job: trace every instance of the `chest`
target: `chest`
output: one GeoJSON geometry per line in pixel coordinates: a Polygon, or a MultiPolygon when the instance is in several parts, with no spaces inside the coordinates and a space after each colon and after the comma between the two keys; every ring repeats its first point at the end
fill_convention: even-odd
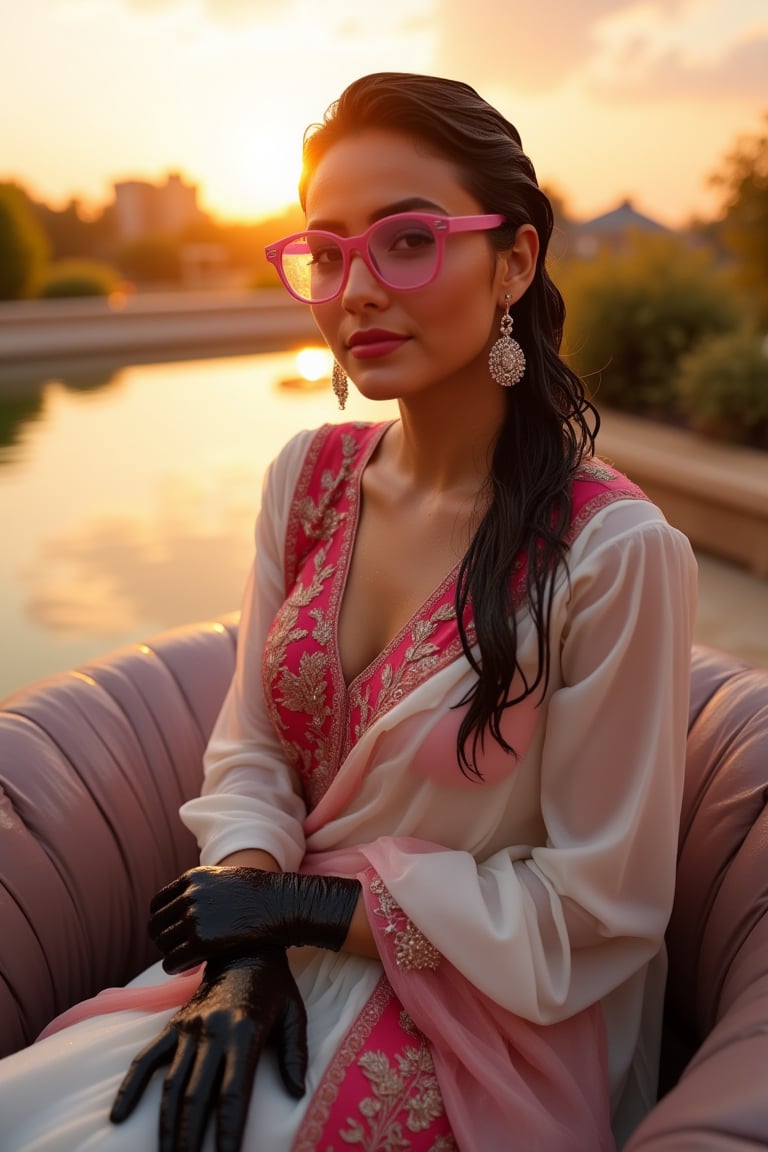
{"type": "Polygon", "coordinates": [[[414,501],[395,510],[373,495],[362,498],[344,580],[337,625],[339,657],[345,681],[349,684],[384,651],[415,619],[434,593],[452,579],[469,542],[469,513],[453,505],[440,508],[435,502],[430,506],[414,501]]]}

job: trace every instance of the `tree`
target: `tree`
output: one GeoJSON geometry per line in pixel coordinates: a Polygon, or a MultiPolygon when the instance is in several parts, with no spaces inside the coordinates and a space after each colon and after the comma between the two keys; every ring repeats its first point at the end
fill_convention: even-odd
{"type": "Polygon", "coordinates": [[[49,241],[51,259],[59,261],[70,259],[108,259],[112,257],[118,241],[113,206],[104,207],[96,216],[84,217],[79,201],[72,199],[63,209],[55,209],[44,203],[35,203],[32,208],[49,241]]]}
{"type": "Polygon", "coordinates": [[[706,337],[687,355],[682,358],[677,379],[677,387],[683,411],[691,427],[709,436],[758,448],[768,448],[768,341],[745,326],[731,332],[706,337]]]}
{"type": "Polygon", "coordinates": [[[671,417],[677,416],[676,371],[679,361],[705,336],[730,330],[736,322],[735,305],[709,252],[692,248],[679,235],[636,233],[628,235],[626,247],[620,253],[608,250],[589,261],[573,261],[561,271],[561,286],[567,304],[566,353],[574,369],[587,380],[599,403],[650,416],[671,417]]]}
{"type": "Polygon", "coordinates": [[[735,274],[738,282],[754,305],[758,321],[764,325],[768,324],[768,112],[763,116],[764,128],[753,135],[741,137],[724,161],[722,170],[711,178],[712,184],[723,192],[722,216],[719,226],[720,240],[736,261],[735,274]]]}
{"type": "Polygon", "coordinates": [[[16,184],[4,183],[0,185],[0,300],[19,299],[32,294],[35,284],[47,261],[48,247],[45,235],[35,216],[29,200],[25,192],[16,184]]]}

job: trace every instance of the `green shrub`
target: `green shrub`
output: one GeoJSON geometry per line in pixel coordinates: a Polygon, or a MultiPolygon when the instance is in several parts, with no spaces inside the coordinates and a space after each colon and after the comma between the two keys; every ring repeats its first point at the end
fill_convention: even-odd
{"type": "Polygon", "coordinates": [[[119,279],[117,272],[110,265],[94,261],[82,261],[70,260],[53,264],[48,271],[40,287],[39,295],[44,298],[83,297],[108,296],[118,287],[119,279]]]}
{"type": "Polygon", "coordinates": [[[701,341],[695,349],[682,359],[676,383],[681,407],[691,428],[706,435],[732,442],[768,449],[768,340],[750,331],[741,330],[701,341]]]}
{"type": "Polygon", "coordinates": [[[0,183],[0,300],[20,299],[30,295],[48,257],[48,244],[44,233],[34,214],[31,204],[25,192],[14,184],[0,183]]]}
{"type": "Polygon", "coordinates": [[[730,330],[736,322],[736,307],[708,253],[690,248],[679,236],[635,234],[620,252],[603,252],[593,260],[573,261],[560,279],[567,306],[566,353],[576,371],[585,378],[598,403],[645,415],[672,419],[678,415],[678,399],[674,383],[678,362],[706,336],[730,330]]]}

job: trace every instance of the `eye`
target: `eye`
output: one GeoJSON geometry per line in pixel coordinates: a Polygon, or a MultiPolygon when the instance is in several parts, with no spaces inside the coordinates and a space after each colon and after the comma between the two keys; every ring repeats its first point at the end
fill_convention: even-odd
{"type": "Polygon", "coordinates": [[[422,224],[410,223],[401,227],[389,237],[387,246],[390,251],[411,251],[434,246],[435,242],[434,236],[429,228],[422,224]]]}
{"type": "Polygon", "coordinates": [[[333,264],[339,264],[342,257],[340,248],[335,244],[319,244],[317,248],[312,247],[310,250],[310,264],[320,264],[324,265],[333,264]]]}
{"type": "Polygon", "coordinates": [[[340,247],[325,237],[306,237],[310,265],[331,265],[339,262],[343,259],[340,247]]]}
{"type": "Polygon", "coordinates": [[[383,221],[372,233],[369,251],[379,265],[430,261],[434,260],[437,247],[436,238],[429,224],[423,220],[409,215],[393,217],[383,221]]]}

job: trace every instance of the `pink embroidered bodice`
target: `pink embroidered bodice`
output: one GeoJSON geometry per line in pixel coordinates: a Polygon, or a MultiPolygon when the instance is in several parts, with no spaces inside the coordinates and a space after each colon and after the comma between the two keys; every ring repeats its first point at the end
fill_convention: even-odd
{"type": "MultiPolygon", "coordinates": [[[[315,807],[329,786],[346,755],[370,725],[441,668],[462,656],[455,606],[457,565],[371,665],[347,685],[344,680],[338,648],[337,622],[358,524],[362,474],[388,424],[346,424],[322,426],[313,438],[295,487],[285,541],[284,566],[286,597],[270,628],[263,659],[264,694],[288,763],[300,774],[309,810],[315,807]]],[[[596,511],[617,499],[644,499],[643,493],[624,476],[597,460],[581,465],[572,487],[571,541],[596,511]]],[[[524,583],[524,566],[519,560],[511,576],[520,597],[524,583]]],[[[473,621],[468,607],[464,623],[471,643],[473,621]]]]}

